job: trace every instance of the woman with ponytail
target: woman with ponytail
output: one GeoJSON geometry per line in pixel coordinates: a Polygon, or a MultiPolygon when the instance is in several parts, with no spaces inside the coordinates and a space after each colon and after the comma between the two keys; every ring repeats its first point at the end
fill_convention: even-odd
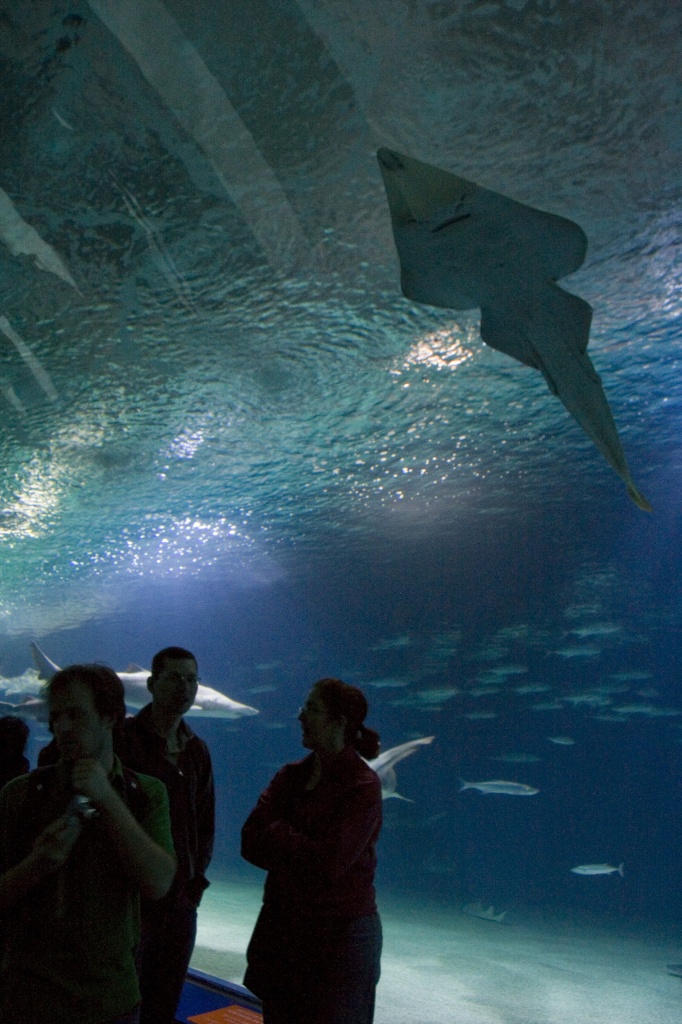
{"type": "Polygon", "coordinates": [[[263,1001],[263,1024],[372,1024],[381,953],[381,927],[375,900],[376,843],[381,827],[381,786],[378,776],[364,761],[379,753],[379,735],[364,725],[368,705],[360,689],[327,677],[314,684],[298,716],[302,729],[302,745],[312,751],[305,759],[282,767],[259,799],[242,830],[242,857],[267,871],[263,903],[248,949],[245,985],[263,1001]]]}

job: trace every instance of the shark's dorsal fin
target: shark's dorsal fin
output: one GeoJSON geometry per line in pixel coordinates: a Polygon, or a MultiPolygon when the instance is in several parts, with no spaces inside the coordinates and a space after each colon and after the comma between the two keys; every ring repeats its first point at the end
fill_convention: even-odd
{"type": "Polygon", "coordinates": [[[127,667],[125,671],[129,674],[148,671],[143,668],[143,667],[136,663],[130,663],[127,667]]]}

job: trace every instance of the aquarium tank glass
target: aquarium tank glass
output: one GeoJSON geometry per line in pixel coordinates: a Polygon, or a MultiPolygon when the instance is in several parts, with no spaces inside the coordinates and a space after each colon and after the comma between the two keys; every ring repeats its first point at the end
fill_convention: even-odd
{"type": "Polygon", "coordinates": [[[50,737],[41,707],[38,649],[56,665],[100,661],[123,673],[147,672],[154,652],[173,643],[196,653],[202,683],[258,714],[197,707],[187,722],[211,747],[217,786],[217,839],[193,963],[215,976],[240,982],[264,874],[239,858],[240,826],[278,766],[303,756],[297,711],[315,679],[334,675],[363,688],[384,751],[419,739],[385,776],[377,891],[386,934],[376,1022],[464,1024],[674,1024],[682,1007],[680,893],[682,786],[681,607],[682,385],[680,8],[662,0],[363,0],[0,0],[0,698],[3,709],[29,721],[31,766],[50,737]]]}

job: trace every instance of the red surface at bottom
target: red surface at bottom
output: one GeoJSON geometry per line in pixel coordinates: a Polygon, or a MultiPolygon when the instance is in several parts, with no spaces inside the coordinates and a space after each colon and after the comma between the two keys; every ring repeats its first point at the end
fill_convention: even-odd
{"type": "Polygon", "coordinates": [[[262,1024],[263,1018],[261,1014],[248,1008],[236,1005],[220,1008],[187,1018],[194,1024],[262,1024]]]}

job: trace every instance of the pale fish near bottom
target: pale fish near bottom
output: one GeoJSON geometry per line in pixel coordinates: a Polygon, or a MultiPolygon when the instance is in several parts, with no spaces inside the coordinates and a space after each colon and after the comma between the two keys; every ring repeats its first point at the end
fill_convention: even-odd
{"type": "Polygon", "coordinates": [[[479,901],[466,904],[462,907],[462,912],[467,915],[476,917],[483,920],[499,923],[503,922],[508,911],[506,910],[496,913],[492,904],[486,907],[479,901]]]}
{"type": "Polygon", "coordinates": [[[606,863],[596,864],[590,864],[580,865],[570,869],[572,873],[583,875],[609,875],[613,873],[617,873],[624,878],[624,862],[622,862],[616,867],[606,863]]]}

